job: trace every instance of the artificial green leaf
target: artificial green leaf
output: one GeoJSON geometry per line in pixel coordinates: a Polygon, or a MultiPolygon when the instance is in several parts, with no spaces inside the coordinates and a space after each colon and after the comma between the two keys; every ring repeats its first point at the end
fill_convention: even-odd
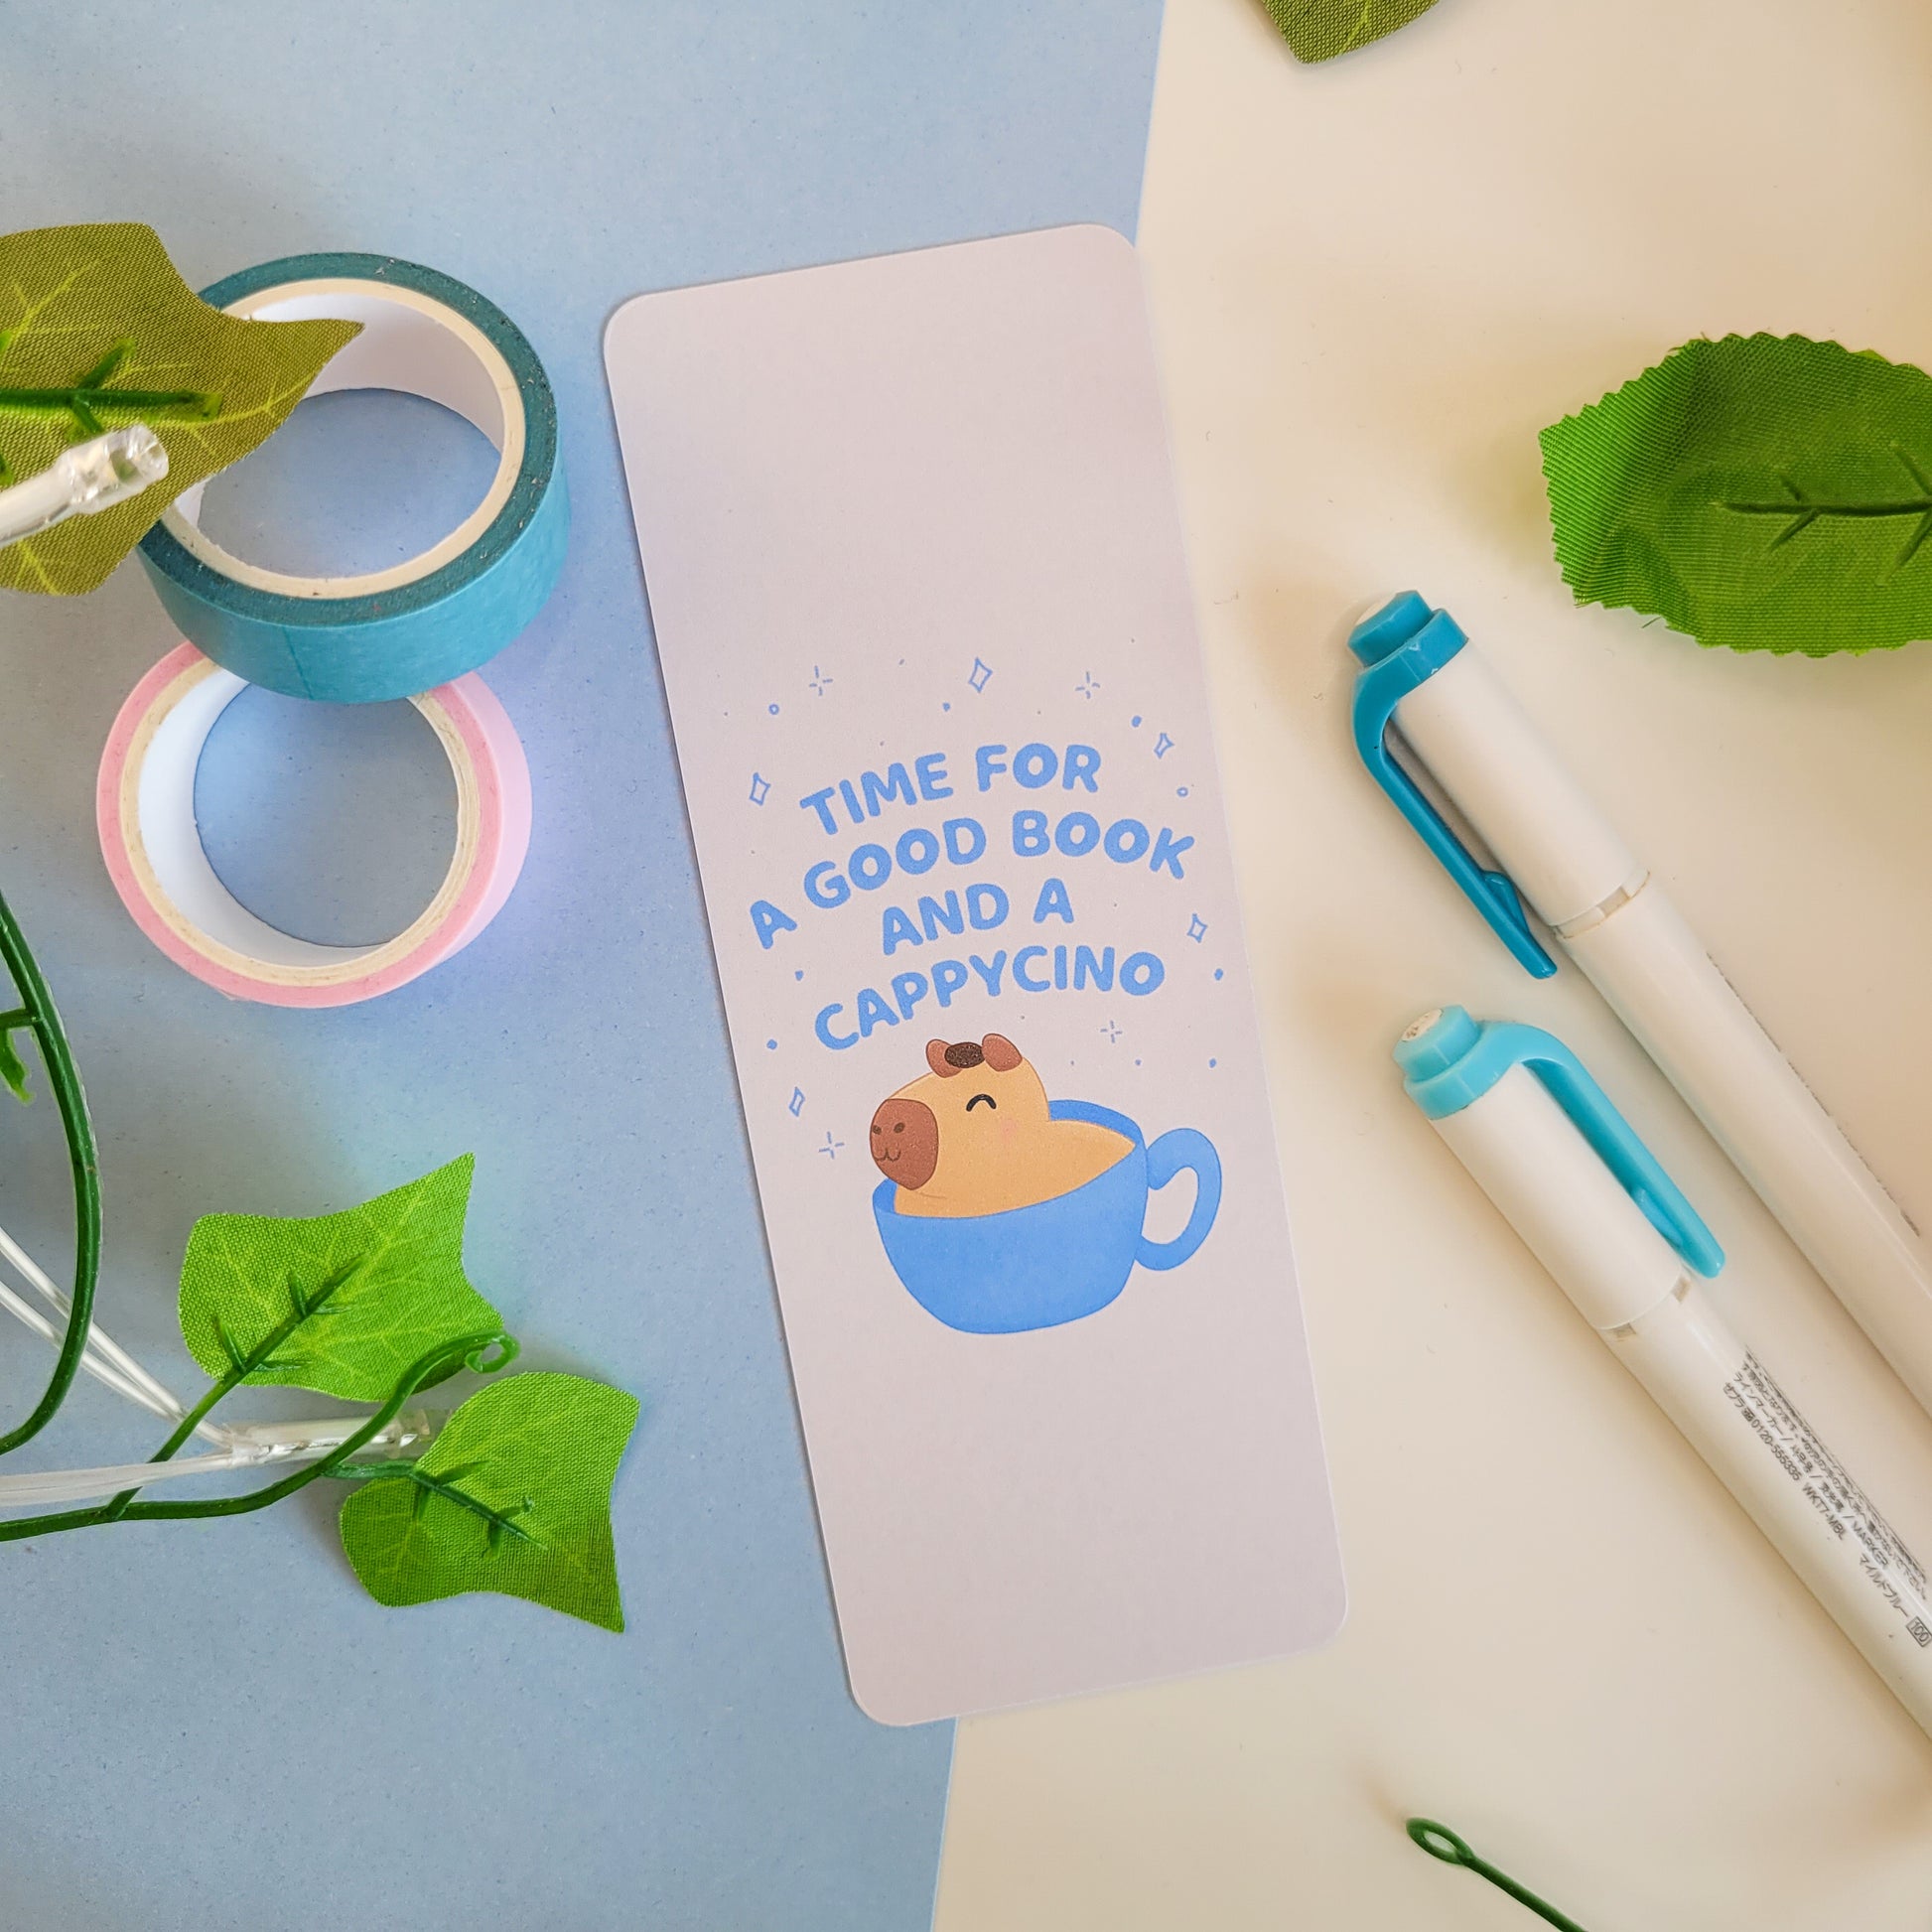
{"type": "Polygon", "coordinates": [[[11,1027],[0,1026],[0,1080],[22,1104],[31,1103],[32,1095],[28,1085],[28,1068],[13,1043],[11,1027]]]}
{"type": "Polygon", "coordinates": [[[414,1464],[392,1464],[349,1496],[341,1513],[341,1534],[349,1562],[372,1596],[389,1607],[416,1604],[475,1589],[517,1595],[612,1630],[624,1628],[609,1507],[613,1480],[639,1412],[635,1397],[603,1384],[562,1373],[531,1372],[492,1384],[464,1402],[414,1464]]]}
{"type": "Polygon", "coordinates": [[[44,471],[67,447],[110,429],[145,421],[170,458],[168,477],[125,502],[94,514],[80,514],[0,551],[0,588],[70,595],[95,589],[181,492],[243,457],[279,427],[333,354],[359,332],[359,325],[333,319],[263,323],[229,317],[202,302],[179,275],[152,228],[136,223],[105,223],[35,229],[0,237],[0,486],[44,471]]]}
{"type": "Polygon", "coordinates": [[[1311,64],[1327,60],[1380,39],[1413,22],[1436,4],[1436,0],[1263,0],[1263,6],[1300,61],[1311,64]]]}
{"type": "Polygon", "coordinates": [[[413,1363],[439,1346],[500,1328],[500,1315],[469,1283],[462,1265],[462,1239],[475,1158],[468,1155],[423,1177],[350,1210],[303,1219],[217,1213],[198,1220],[191,1234],[182,1269],[179,1317],[189,1348],[207,1373],[248,1383],[300,1387],[357,1401],[383,1401],[413,1363]]]}
{"type": "Polygon", "coordinates": [[[1916,367],[1827,342],[1761,335],[1692,342],[1591,406],[1544,430],[1541,439],[1558,562],[1577,599],[1653,614],[1707,646],[1818,654],[1891,647],[1932,635],[1932,377],[1916,367]]]}

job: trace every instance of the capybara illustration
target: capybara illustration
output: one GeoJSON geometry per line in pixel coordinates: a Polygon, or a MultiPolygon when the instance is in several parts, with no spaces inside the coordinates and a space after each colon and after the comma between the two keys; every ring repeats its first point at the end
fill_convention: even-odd
{"type": "Polygon", "coordinates": [[[882,1173],[897,1185],[895,1204],[898,1214],[917,1216],[980,1216],[1034,1205],[1078,1189],[1119,1161],[1133,1145],[1125,1136],[1097,1123],[1051,1119],[1044,1084],[1015,1044],[992,1033],[976,1043],[930,1040],[925,1050],[929,1072],[900,1089],[878,1108],[871,1123],[870,1150],[882,1173]]]}

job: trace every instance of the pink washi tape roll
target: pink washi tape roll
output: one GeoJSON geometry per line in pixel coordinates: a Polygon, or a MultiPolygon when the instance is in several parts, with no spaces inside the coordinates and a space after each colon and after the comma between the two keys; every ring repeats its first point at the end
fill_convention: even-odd
{"type": "Polygon", "coordinates": [[[431,903],[403,932],[374,946],[343,947],[311,943],[280,931],[250,912],[222,885],[206,855],[194,813],[197,764],[215,720],[247,684],[185,642],[155,665],[132,691],[114,723],[99,767],[96,800],[100,844],[112,882],[137,925],[176,964],[233,999],[291,1007],[320,1008],[367,1001],[411,981],[467,945],[494,917],[516,881],[527,847],[531,817],[529,776],[521,745],[501,704],[475,672],[409,699],[429,723],[449,759],[457,788],[457,841],[451,865],[431,903]]]}

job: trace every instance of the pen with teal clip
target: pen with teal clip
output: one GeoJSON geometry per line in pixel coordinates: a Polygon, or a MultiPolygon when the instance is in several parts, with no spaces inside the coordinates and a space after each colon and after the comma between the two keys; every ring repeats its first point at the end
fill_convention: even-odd
{"type": "Polygon", "coordinates": [[[1361,663],[1354,705],[1354,740],[1370,772],[1517,959],[1538,978],[1556,969],[1523,913],[1525,901],[1587,974],[1919,1401],[1932,1413],[1932,1261],[1920,1236],[1679,915],[1661,887],[1596,809],[1451,618],[1406,591],[1355,626],[1349,644],[1361,663]],[[1497,862],[1483,865],[1391,753],[1400,739],[1497,862]]]}
{"type": "Polygon", "coordinates": [[[1549,1034],[1528,1026],[1478,1022],[1451,1006],[1417,1019],[1394,1048],[1405,1091],[1620,1362],[1633,1374],[1922,1728],[1932,1735],[1932,1618],[1925,1571],[1851,1474],[1812,1430],[1750,1347],[1736,1336],[1701,1285],[1724,1267],[1723,1251],[1697,1211],[1573,1052],[1549,1034]]]}
{"type": "Polygon", "coordinates": [[[1461,653],[1468,639],[1447,612],[1431,612],[1416,593],[1405,593],[1354,628],[1349,645],[1363,661],[1352,712],[1356,748],[1372,775],[1516,959],[1536,978],[1553,977],[1558,967],[1532,931],[1515,885],[1504,872],[1483,866],[1467,849],[1418,783],[1392,757],[1389,739],[1398,705],[1461,653]]]}

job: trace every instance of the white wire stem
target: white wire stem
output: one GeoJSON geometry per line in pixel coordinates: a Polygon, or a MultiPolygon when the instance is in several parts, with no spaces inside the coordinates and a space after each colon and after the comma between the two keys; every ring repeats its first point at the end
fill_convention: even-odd
{"type": "Polygon", "coordinates": [[[63,453],[48,470],[0,491],[0,548],[50,528],[73,514],[95,514],[127,500],[168,475],[167,453],[148,426],[137,423],[99,435],[63,453]]]}
{"type": "MultiPolygon", "coordinates": [[[[98,1326],[91,1322],[81,1366],[106,1386],[166,1421],[180,1421],[189,1407],[98,1326]]],[[[70,1301],[4,1228],[0,1225],[0,1254],[65,1321],[70,1310],[70,1301]]],[[[58,1346],[60,1333],[0,1281],[0,1306],[58,1346]]],[[[227,1426],[204,1420],[195,1433],[224,1449],[231,1441],[227,1426]]]]}
{"type": "MultiPolygon", "coordinates": [[[[325,1453],[359,1427],[363,1418],[348,1416],[318,1422],[223,1424],[204,1419],[195,1432],[223,1452],[242,1452],[243,1459],[225,1466],[242,1467],[274,1458],[269,1452],[314,1450],[306,1459],[325,1453]]],[[[92,1322],[81,1366],[105,1386],[164,1421],[179,1422],[189,1412],[186,1404],[92,1322]]],[[[71,1305],[69,1299],[0,1225],[0,1253],[65,1321],[71,1305]]],[[[0,1307],[58,1348],[63,1330],[0,1279],[0,1307]]],[[[413,1417],[418,1434],[411,1436],[400,1419],[371,1444],[398,1447],[428,1438],[436,1428],[424,1411],[413,1417]]],[[[205,1457],[180,1459],[168,1464],[129,1465],[138,1470],[165,1468],[212,1472],[213,1462],[205,1457]]],[[[0,1477],[0,1499],[4,1499],[7,1482],[46,1481],[50,1477],[0,1477]]],[[[122,1479],[108,1493],[138,1484],[122,1479]]]]}
{"type": "MultiPolygon", "coordinates": [[[[318,1422],[235,1426],[232,1446],[215,1452],[158,1463],[147,1462],[73,1470],[0,1475],[0,1509],[88,1501],[162,1481],[235,1471],[275,1463],[293,1465],[318,1459],[345,1442],[366,1419],[342,1416],[318,1422]]],[[[419,1448],[436,1433],[442,1419],[425,1410],[399,1416],[367,1443],[366,1450],[419,1448]]]]}
{"type": "Polygon", "coordinates": [[[227,1449],[156,1464],[140,1463],[71,1470],[0,1476],[0,1508],[53,1505],[104,1498],[150,1482],[237,1470],[257,1464],[266,1458],[259,1452],[227,1449]]]}
{"type": "MultiPolygon", "coordinates": [[[[108,1388],[163,1420],[179,1421],[182,1411],[170,1409],[144,1389],[127,1380],[114,1368],[89,1350],[82,1355],[81,1367],[108,1388]]],[[[58,1348],[62,1332],[53,1319],[23,1298],[4,1282],[0,1280],[0,1310],[12,1314],[33,1331],[58,1348]]]]}

